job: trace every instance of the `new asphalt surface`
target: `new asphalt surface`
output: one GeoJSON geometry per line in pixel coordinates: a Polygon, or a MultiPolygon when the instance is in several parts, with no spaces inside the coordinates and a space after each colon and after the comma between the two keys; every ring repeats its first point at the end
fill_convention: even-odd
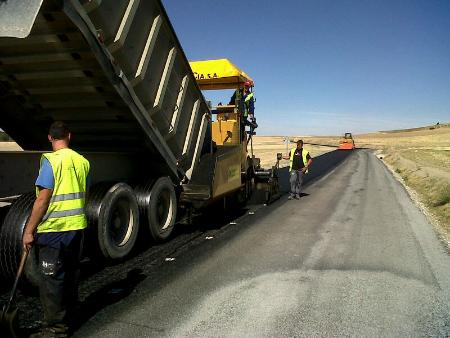
{"type": "Polygon", "coordinates": [[[336,336],[450,336],[450,256],[438,239],[431,225],[409,198],[405,190],[392,176],[381,161],[369,151],[359,150],[347,157],[337,168],[305,187],[301,200],[287,200],[286,195],[270,206],[254,206],[222,232],[201,234],[199,242],[187,250],[174,250],[155,271],[149,273],[133,287],[127,296],[95,313],[76,333],[77,337],[294,337],[336,336]]]}

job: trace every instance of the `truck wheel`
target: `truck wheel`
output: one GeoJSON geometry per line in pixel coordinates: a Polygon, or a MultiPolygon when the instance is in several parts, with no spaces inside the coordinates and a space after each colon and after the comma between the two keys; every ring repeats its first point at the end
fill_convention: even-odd
{"type": "Polygon", "coordinates": [[[2,227],[4,219],[5,219],[7,212],[8,214],[9,208],[10,207],[0,207],[0,228],[2,227]]]}
{"type": "Polygon", "coordinates": [[[272,196],[272,192],[270,187],[268,187],[265,192],[265,204],[269,204],[272,196]]]}
{"type": "MultiPolygon", "coordinates": [[[[20,196],[11,206],[5,217],[2,227],[0,229],[0,276],[7,280],[13,280],[16,274],[22,253],[22,236],[25,225],[30,215],[35,199],[35,193],[27,193],[20,196]]],[[[25,271],[27,275],[27,268],[25,271]]]]}
{"type": "Polygon", "coordinates": [[[232,208],[235,209],[241,209],[245,207],[247,203],[250,199],[253,193],[253,179],[249,178],[252,177],[248,175],[246,176],[245,177],[245,186],[234,194],[234,202],[232,208]]]}
{"type": "Polygon", "coordinates": [[[139,214],[137,201],[133,191],[130,186],[124,183],[118,183],[107,189],[107,184],[102,184],[92,187],[89,193],[86,208],[89,223],[93,226],[91,236],[96,237],[98,246],[103,257],[109,259],[119,259],[124,257],[130,253],[137,239],[139,224],[139,214]]]}
{"type": "Polygon", "coordinates": [[[172,181],[167,177],[160,177],[151,187],[151,189],[147,190],[147,195],[139,197],[140,206],[147,221],[151,235],[155,241],[160,242],[166,240],[170,235],[173,229],[175,223],[177,210],[177,203],[175,191],[172,181]]]}
{"type": "Polygon", "coordinates": [[[249,201],[253,193],[254,180],[252,178],[248,178],[246,182],[246,200],[249,201]]]}

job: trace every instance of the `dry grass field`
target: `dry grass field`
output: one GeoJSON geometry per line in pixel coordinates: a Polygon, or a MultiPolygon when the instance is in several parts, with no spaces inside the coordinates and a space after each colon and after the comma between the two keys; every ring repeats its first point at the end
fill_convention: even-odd
{"type": "MultiPolygon", "coordinates": [[[[254,136],[253,141],[253,147],[255,156],[261,159],[261,166],[265,168],[269,168],[276,163],[276,157],[277,153],[281,153],[284,155],[288,153],[289,149],[295,147],[295,143],[290,143],[287,148],[284,141],[286,137],[276,136],[254,136]]],[[[313,157],[336,149],[336,145],[329,146],[327,145],[309,144],[305,144],[304,147],[307,148],[311,155],[313,157]]],[[[287,166],[289,161],[287,160],[283,160],[279,162],[281,167],[287,166]]],[[[299,139],[300,137],[291,138],[292,141],[299,139]]]]}

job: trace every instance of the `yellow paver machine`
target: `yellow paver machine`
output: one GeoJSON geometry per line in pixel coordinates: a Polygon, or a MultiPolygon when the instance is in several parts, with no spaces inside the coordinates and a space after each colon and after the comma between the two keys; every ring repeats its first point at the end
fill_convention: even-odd
{"type": "MultiPolygon", "coordinates": [[[[241,98],[237,94],[235,100],[229,104],[211,107],[213,119],[211,126],[211,134],[216,163],[212,190],[214,196],[220,196],[231,190],[240,189],[239,199],[247,201],[253,193],[254,187],[264,192],[264,202],[268,203],[279,196],[279,189],[277,172],[282,154],[277,155],[276,165],[269,169],[260,168],[260,159],[253,155],[252,137],[255,133],[253,126],[245,126],[243,118],[245,109],[241,98]]],[[[245,83],[250,83],[253,89],[254,83],[252,78],[227,59],[211,60],[190,62],[194,75],[201,90],[219,90],[232,89],[239,90],[243,88],[245,83]]]]}

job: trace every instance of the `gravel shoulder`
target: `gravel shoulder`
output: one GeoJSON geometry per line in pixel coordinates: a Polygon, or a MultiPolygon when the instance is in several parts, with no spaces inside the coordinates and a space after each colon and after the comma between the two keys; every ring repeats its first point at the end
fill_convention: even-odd
{"type": "Polygon", "coordinates": [[[377,151],[377,155],[384,163],[398,181],[404,186],[410,197],[418,207],[426,216],[433,225],[441,240],[450,252],[450,173],[445,170],[439,169],[434,166],[424,166],[403,156],[400,152],[391,150],[386,151],[377,151]]]}

